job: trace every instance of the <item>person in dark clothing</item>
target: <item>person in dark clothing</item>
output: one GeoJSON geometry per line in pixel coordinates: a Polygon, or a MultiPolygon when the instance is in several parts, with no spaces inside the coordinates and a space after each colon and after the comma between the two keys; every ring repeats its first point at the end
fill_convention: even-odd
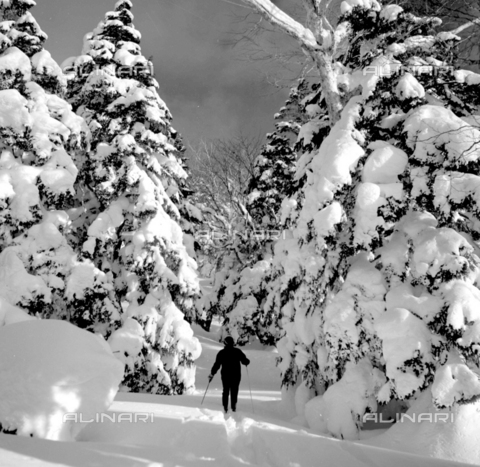
{"type": "Polygon", "coordinates": [[[241,364],[248,366],[250,362],[249,360],[242,351],[234,346],[234,341],[231,336],[227,336],[224,342],[225,346],[217,355],[216,360],[211,370],[209,381],[211,381],[221,366],[221,376],[223,388],[222,401],[225,412],[228,412],[228,406],[229,394],[231,399],[231,408],[234,413],[236,410],[237,399],[241,377],[241,364]]]}

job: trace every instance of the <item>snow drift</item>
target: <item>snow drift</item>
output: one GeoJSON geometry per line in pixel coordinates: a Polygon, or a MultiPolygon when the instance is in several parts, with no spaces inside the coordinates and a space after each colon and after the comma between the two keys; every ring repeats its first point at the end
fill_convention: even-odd
{"type": "Polygon", "coordinates": [[[0,328],[0,422],[2,431],[54,440],[68,440],[74,438],[85,425],[85,421],[106,410],[113,400],[123,377],[124,369],[120,361],[115,358],[106,343],[93,334],[78,328],[64,321],[54,320],[29,320],[8,325],[0,328]]]}

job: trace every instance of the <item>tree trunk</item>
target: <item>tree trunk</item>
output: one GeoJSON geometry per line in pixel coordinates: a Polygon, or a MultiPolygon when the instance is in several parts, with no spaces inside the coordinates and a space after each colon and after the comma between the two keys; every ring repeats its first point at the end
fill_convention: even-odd
{"type": "MultiPolygon", "coordinates": [[[[336,75],[332,65],[333,50],[328,51],[322,48],[322,45],[318,43],[314,33],[308,28],[299,23],[277,7],[269,0],[242,0],[247,4],[251,6],[262,16],[274,26],[297,40],[303,49],[313,60],[318,70],[323,93],[326,101],[328,113],[331,127],[339,120],[341,114],[342,106],[336,80],[336,75]]],[[[317,36],[321,36],[321,31],[317,31],[317,36]]],[[[312,10],[308,14],[314,14],[312,10]]],[[[314,22],[319,26],[320,22],[314,22]]]]}
{"type": "Polygon", "coordinates": [[[313,56],[318,69],[323,93],[326,101],[328,114],[330,118],[330,126],[332,127],[340,118],[343,106],[342,106],[339,93],[336,79],[336,75],[333,69],[331,57],[329,55],[325,54],[320,51],[313,56]]]}

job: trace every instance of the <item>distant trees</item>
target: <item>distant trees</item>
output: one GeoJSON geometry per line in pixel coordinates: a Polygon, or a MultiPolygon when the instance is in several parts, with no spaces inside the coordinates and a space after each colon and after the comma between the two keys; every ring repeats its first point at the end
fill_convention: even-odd
{"type": "Polygon", "coordinates": [[[268,294],[267,284],[271,279],[272,258],[274,246],[280,235],[279,209],[284,198],[291,193],[295,184],[294,179],[296,163],[296,156],[293,146],[299,132],[305,110],[303,98],[307,87],[305,82],[301,81],[297,87],[292,90],[286,104],[276,116],[275,132],[267,135],[267,141],[255,158],[248,184],[243,190],[245,201],[245,220],[240,229],[234,232],[228,245],[224,250],[225,259],[221,268],[217,269],[214,279],[212,293],[202,301],[203,314],[208,323],[215,315],[223,320],[223,332],[233,336],[240,345],[244,344],[255,338],[266,344],[273,345],[282,335],[279,311],[265,300],[268,294]]]}
{"type": "MultiPolygon", "coordinates": [[[[193,197],[202,214],[202,224],[197,229],[196,241],[200,244],[202,251],[198,258],[202,268],[203,274],[209,275],[217,269],[221,268],[227,254],[231,247],[236,231],[245,230],[252,223],[246,207],[248,202],[247,188],[254,174],[254,164],[261,147],[260,139],[239,135],[229,140],[219,140],[212,142],[203,141],[199,146],[190,148],[189,168],[191,172],[191,182],[194,193],[193,197]]],[[[236,261],[242,262],[240,256],[236,261]]]]}

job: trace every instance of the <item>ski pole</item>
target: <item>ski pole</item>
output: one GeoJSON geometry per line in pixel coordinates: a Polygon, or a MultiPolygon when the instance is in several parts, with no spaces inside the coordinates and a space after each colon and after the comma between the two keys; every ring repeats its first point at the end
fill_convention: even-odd
{"type": "Polygon", "coordinates": [[[251,400],[252,409],[252,413],[254,413],[253,399],[252,394],[250,381],[248,369],[248,365],[246,368],[247,373],[247,377],[249,385],[250,394],[251,400]]]}
{"type": "Polygon", "coordinates": [[[206,390],[202,399],[201,405],[203,405],[204,400],[208,390],[211,380],[208,381],[210,382],[208,382],[206,390]]]}

